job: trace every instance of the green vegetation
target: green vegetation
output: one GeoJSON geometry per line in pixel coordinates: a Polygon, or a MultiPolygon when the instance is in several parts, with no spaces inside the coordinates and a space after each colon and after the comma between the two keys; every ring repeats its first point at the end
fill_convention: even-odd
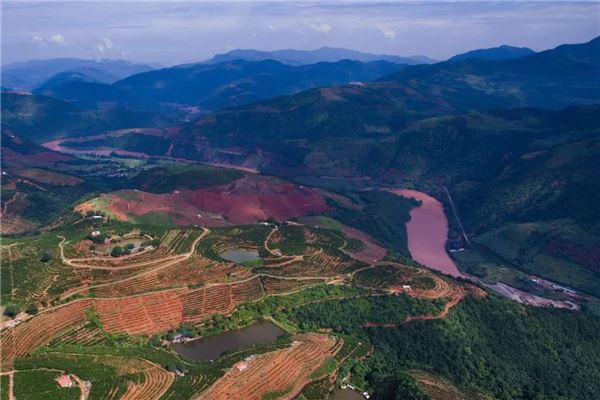
{"type": "Polygon", "coordinates": [[[61,388],[57,385],[55,379],[62,374],[57,371],[48,371],[36,370],[34,371],[19,371],[14,376],[14,394],[16,399],[39,400],[46,400],[50,399],[63,400],[75,400],[79,399],[80,391],[79,387],[61,388]]]}
{"type": "Polygon", "coordinates": [[[326,399],[333,388],[332,384],[328,377],[327,377],[311,382],[305,386],[300,394],[297,398],[297,400],[319,400],[326,399]]]}
{"type": "Polygon", "coordinates": [[[7,375],[1,375],[0,378],[0,399],[3,400],[9,400],[8,388],[9,386],[9,376],[7,375]]]}
{"type": "Polygon", "coordinates": [[[363,231],[382,243],[387,247],[404,256],[408,256],[407,237],[405,224],[410,220],[409,211],[417,205],[414,200],[379,191],[357,193],[354,199],[362,208],[348,208],[341,204],[335,204],[336,208],[330,215],[344,224],[363,231]]]}
{"type": "Polygon", "coordinates": [[[228,330],[235,329],[248,325],[255,320],[260,319],[266,316],[271,316],[279,322],[288,325],[287,318],[289,312],[295,308],[309,303],[327,301],[328,299],[343,298],[348,298],[369,295],[369,291],[348,286],[326,285],[318,285],[284,296],[273,296],[259,302],[246,304],[239,307],[229,316],[214,315],[199,332],[203,335],[213,334],[228,330]]]}
{"type": "Polygon", "coordinates": [[[418,385],[415,379],[407,372],[401,371],[391,379],[378,384],[373,395],[374,400],[400,399],[405,400],[430,400],[430,398],[418,385]]]}
{"type": "MultiPolygon", "coordinates": [[[[320,315],[335,307],[329,303],[325,308],[322,303],[307,305],[290,313],[290,319],[302,326],[312,327],[331,326],[336,331],[351,332],[374,346],[375,353],[365,361],[351,366],[352,380],[358,387],[379,387],[380,383],[396,379],[401,372],[414,368],[433,371],[451,380],[463,388],[480,392],[498,399],[564,398],[581,399],[593,398],[598,390],[599,374],[595,365],[599,357],[600,341],[597,332],[600,327],[600,318],[557,310],[529,308],[492,296],[485,300],[466,298],[445,319],[430,321],[415,321],[396,329],[384,328],[362,328],[337,306],[326,319],[320,315]],[[565,379],[573,384],[564,386],[565,379]]],[[[391,312],[386,308],[379,308],[385,312],[391,312]]]]}
{"type": "Polygon", "coordinates": [[[236,170],[194,165],[164,165],[144,170],[133,178],[131,180],[132,186],[141,190],[157,193],[167,193],[177,189],[196,189],[224,185],[229,183],[242,177],[242,173],[236,170]]]}
{"type": "Polygon", "coordinates": [[[348,334],[360,332],[364,326],[370,323],[379,324],[400,324],[409,316],[414,315],[437,314],[443,309],[444,302],[438,300],[431,302],[413,298],[405,294],[399,295],[384,295],[373,297],[366,297],[338,300],[328,300],[295,308],[285,315],[303,330],[316,330],[322,328],[330,328],[337,332],[348,334]]]}
{"type": "Polygon", "coordinates": [[[471,270],[484,277],[491,272],[486,263],[511,266],[528,274],[535,274],[596,296],[600,296],[600,265],[596,259],[600,251],[600,237],[585,232],[571,220],[555,220],[551,221],[519,224],[508,224],[488,232],[473,239],[482,261],[478,262],[464,262],[467,271],[471,270]]]}
{"type": "Polygon", "coordinates": [[[335,359],[333,358],[327,358],[323,364],[316,370],[311,373],[310,378],[312,380],[319,378],[325,375],[329,375],[335,371],[337,367],[337,363],[335,359]]]}
{"type": "Polygon", "coordinates": [[[265,393],[261,398],[261,400],[276,400],[290,393],[293,388],[291,385],[281,390],[276,390],[265,393]]]}

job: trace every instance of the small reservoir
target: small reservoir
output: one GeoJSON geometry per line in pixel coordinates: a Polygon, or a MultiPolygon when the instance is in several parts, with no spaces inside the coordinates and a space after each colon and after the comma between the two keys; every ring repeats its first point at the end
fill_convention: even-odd
{"type": "Polygon", "coordinates": [[[231,249],[219,254],[221,258],[225,259],[225,260],[240,264],[247,262],[255,261],[260,259],[260,257],[257,250],[251,249],[231,249]]]}
{"type": "Polygon", "coordinates": [[[229,331],[193,340],[186,343],[176,343],[172,345],[174,350],[186,358],[197,361],[209,361],[217,358],[226,352],[233,352],[248,346],[267,344],[274,341],[285,334],[285,331],[269,321],[261,321],[237,330],[229,331]]]}

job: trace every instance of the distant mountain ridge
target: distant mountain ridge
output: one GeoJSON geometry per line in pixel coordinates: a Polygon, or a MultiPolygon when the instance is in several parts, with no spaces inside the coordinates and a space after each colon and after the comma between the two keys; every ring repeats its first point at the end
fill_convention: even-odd
{"type": "Polygon", "coordinates": [[[524,56],[530,55],[535,53],[535,51],[526,47],[515,47],[507,45],[503,45],[498,47],[472,50],[467,52],[455,55],[446,61],[456,62],[468,59],[504,60],[523,57],[524,56]]]}
{"type": "Polygon", "coordinates": [[[1,71],[2,79],[2,86],[6,88],[18,90],[30,90],[44,83],[54,75],[65,72],[81,73],[87,76],[94,81],[105,83],[112,83],[131,75],[152,70],[155,66],[130,62],[129,61],[108,59],[95,60],[71,58],[54,58],[56,59],[36,60],[32,60],[8,64],[3,66],[1,71]]]}
{"type": "Polygon", "coordinates": [[[438,61],[428,57],[419,55],[404,57],[394,55],[365,53],[348,49],[328,47],[322,47],[314,50],[299,50],[291,49],[268,51],[263,51],[252,49],[236,49],[226,53],[216,55],[203,63],[217,63],[239,59],[249,61],[275,60],[284,64],[299,66],[321,62],[335,62],[343,60],[349,60],[365,62],[378,61],[386,61],[401,64],[411,65],[422,64],[430,64],[438,61]]]}
{"type": "Polygon", "coordinates": [[[96,108],[100,102],[110,102],[142,109],[156,109],[163,104],[170,104],[174,106],[198,106],[205,110],[214,110],[229,106],[240,105],[277,96],[291,94],[314,87],[344,84],[355,81],[370,81],[399,70],[406,66],[385,61],[364,62],[345,60],[332,63],[323,62],[309,65],[293,66],[271,60],[255,61],[234,60],[213,64],[204,63],[183,65],[140,73],[126,78],[111,85],[95,82],[91,79],[85,79],[78,75],[71,75],[73,79],[69,79],[69,74],[61,74],[52,78],[34,92],[58,98],[86,108],[96,108]]]}

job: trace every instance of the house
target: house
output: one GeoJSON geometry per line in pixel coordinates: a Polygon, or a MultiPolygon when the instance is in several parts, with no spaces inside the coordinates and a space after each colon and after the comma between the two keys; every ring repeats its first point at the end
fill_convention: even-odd
{"type": "Polygon", "coordinates": [[[62,375],[56,378],[56,381],[60,388],[69,388],[73,386],[73,381],[72,381],[70,376],[65,374],[62,375]]]}
{"type": "Polygon", "coordinates": [[[98,236],[102,233],[101,232],[97,230],[92,232],[91,232],[90,236],[93,238],[98,236]]]}
{"type": "Polygon", "coordinates": [[[240,372],[245,370],[249,367],[248,366],[247,362],[243,361],[241,361],[237,363],[233,366],[240,372]]]}
{"type": "Polygon", "coordinates": [[[411,286],[409,285],[402,285],[402,289],[408,291],[412,290],[411,289],[411,286]]]}

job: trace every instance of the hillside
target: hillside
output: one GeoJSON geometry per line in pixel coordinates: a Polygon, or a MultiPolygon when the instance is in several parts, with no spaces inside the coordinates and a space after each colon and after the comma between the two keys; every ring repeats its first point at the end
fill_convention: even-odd
{"type": "Polygon", "coordinates": [[[3,126],[9,128],[19,135],[39,143],[62,137],[88,135],[102,132],[108,130],[142,126],[150,127],[170,125],[175,121],[167,115],[148,112],[139,112],[117,107],[104,110],[85,110],[63,101],[48,96],[7,93],[2,93],[2,120],[3,126]]]}
{"type": "Polygon", "coordinates": [[[467,52],[455,55],[446,61],[451,62],[456,62],[468,59],[505,60],[522,57],[536,53],[533,50],[526,47],[518,47],[503,45],[498,47],[483,49],[472,50],[467,52]]]}
{"type": "Polygon", "coordinates": [[[369,81],[399,70],[405,66],[385,61],[362,62],[345,60],[332,63],[320,63],[298,66],[287,65],[271,60],[252,61],[232,60],[218,63],[182,65],[148,72],[132,76],[110,85],[79,79],[54,79],[41,86],[37,91],[81,106],[96,108],[106,101],[139,109],[163,110],[167,107],[178,109],[195,107],[203,111],[244,104],[280,95],[291,94],[314,87],[344,84],[355,81],[369,81]]]}
{"type": "Polygon", "coordinates": [[[417,56],[403,57],[394,55],[366,53],[348,49],[327,47],[323,47],[313,50],[299,50],[289,49],[285,50],[263,51],[251,49],[236,49],[222,54],[218,54],[204,63],[218,63],[226,61],[239,60],[254,61],[273,60],[290,65],[304,65],[322,62],[335,62],[343,60],[351,60],[364,62],[381,61],[388,61],[393,63],[410,65],[419,64],[429,64],[436,61],[424,56],[417,56]]]}
{"type": "Polygon", "coordinates": [[[599,38],[584,44],[561,46],[555,49],[512,60],[501,61],[477,60],[410,67],[383,78],[378,82],[329,88],[314,89],[294,95],[221,111],[201,118],[181,131],[181,147],[177,151],[191,158],[188,143],[206,137],[212,145],[219,146],[259,143],[267,147],[277,140],[340,137],[381,137],[397,133],[415,121],[435,115],[452,114],[473,110],[483,110],[529,106],[557,108],[574,104],[592,104],[600,101],[600,62],[598,55],[599,38]]]}
{"type": "Polygon", "coordinates": [[[2,81],[3,87],[9,88],[15,90],[30,90],[42,84],[53,76],[60,73],[67,72],[84,74],[90,77],[94,80],[104,83],[110,83],[124,78],[127,76],[151,70],[153,67],[149,65],[133,63],[128,61],[104,59],[98,60],[91,60],[71,58],[54,58],[56,59],[38,60],[33,60],[9,64],[2,66],[2,81]]]}

